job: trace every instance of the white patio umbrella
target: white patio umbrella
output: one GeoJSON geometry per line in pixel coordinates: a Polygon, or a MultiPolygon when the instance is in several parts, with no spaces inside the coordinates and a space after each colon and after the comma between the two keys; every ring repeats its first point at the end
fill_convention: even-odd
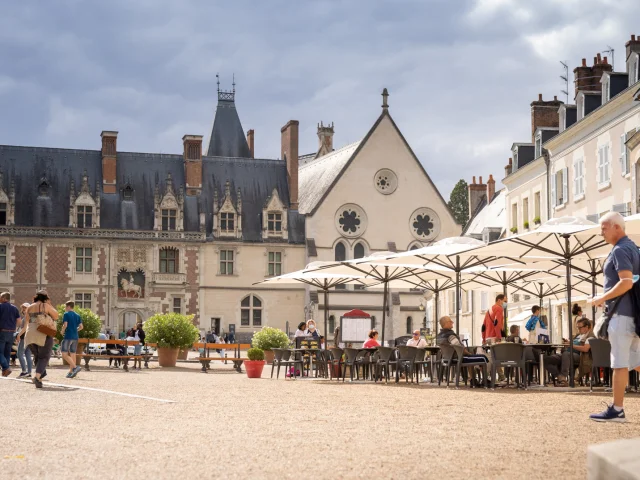
{"type": "Polygon", "coordinates": [[[305,269],[270,278],[263,281],[254,283],[254,285],[263,284],[288,285],[291,284],[304,284],[316,287],[322,290],[324,294],[324,322],[325,350],[327,345],[328,333],[329,289],[333,288],[337,286],[352,283],[361,283],[362,276],[353,271],[343,274],[328,273],[318,269],[324,266],[336,264],[333,262],[321,262],[319,261],[308,264],[305,269]]]}
{"type": "MultiPolygon", "coordinates": [[[[478,255],[483,256],[502,255],[526,261],[527,267],[534,268],[534,262],[542,260],[558,260],[564,265],[565,269],[567,292],[567,318],[571,319],[571,283],[572,279],[571,272],[572,259],[580,258],[590,260],[596,260],[608,252],[608,247],[599,234],[599,230],[595,229],[596,224],[585,219],[577,217],[561,217],[549,221],[533,231],[510,237],[464,253],[471,256],[478,255]]],[[[574,387],[574,372],[570,368],[570,386],[574,387]]],[[[573,338],[573,323],[569,320],[569,336],[573,338]]],[[[573,355],[573,345],[570,341],[570,351],[573,355]]]]}

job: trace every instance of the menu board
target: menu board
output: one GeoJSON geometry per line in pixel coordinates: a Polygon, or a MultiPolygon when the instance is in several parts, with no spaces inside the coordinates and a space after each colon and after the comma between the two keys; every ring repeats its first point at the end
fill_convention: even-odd
{"type": "Polygon", "coordinates": [[[344,343],[350,343],[365,342],[368,338],[368,334],[372,327],[372,318],[346,317],[341,317],[340,333],[341,337],[340,341],[344,343]]]}

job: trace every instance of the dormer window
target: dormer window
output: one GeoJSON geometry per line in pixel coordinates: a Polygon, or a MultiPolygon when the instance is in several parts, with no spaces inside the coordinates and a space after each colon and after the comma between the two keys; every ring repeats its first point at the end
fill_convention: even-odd
{"type": "Polygon", "coordinates": [[[579,94],[576,100],[577,114],[577,119],[578,121],[584,118],[584,96],[581,94],[579,94]]]}
{"type": "Polygon", "coordinates": [[[268,213],[268,234],[278,234],[282,232],[282,213],[268,213]]]}
{"type": "Polygon", "coordinates": [[[43,180],[40,184],[38,188],[38,192],[39,196],[44,197],[50,196],[49,195],[49,193],[50,187],[47,181],[43,180]]]}
{"type": "Polygon", "coordinates": [[[80,205],[76,207],[77,215],[77,228],[91,228],[93,225],[92,217],[93,219],[93,207],[86,205],[80,205]]]}
{"type": "Polygon", "coordinates": [[[263,221],[262,230],[262,239],[285,239],[288,237],[287,228],[287,210],[280,198],[277,189],[273,189],[272,193],[266,200],[262,214],[263,221]]]}
{"type": "Polygon", "coordinates": [[[170,231],[168,230],[175,231],[176,227],[177,209],[162,209],[162,230],[165,231],[170,231]]]}
{"type": "Polygon", "coordinates": [[[559,112],[559,132],[563,132],[566,128],[566,110],[562,107],[559,112]]]}
{"type": "Polygon", "coordinates": [[[536,136],[535,141],[535,158],[539,158],[542,154],[542,137],[540,133],[536,136]]]}
{"type": "Polygon", "coordinates": [[[608,77],[604,77],[602,81],[602,105],[610,100],[610,81],[608,77]]]}
{"type": "Polygon", "coordinates": [[[228,212],[222,212],[220,215],[220,228],[223,233],[231,234],[235,233],[235,214],[228,212]]]}
{"type": "Polygon", "coordinates": [[[123,200],[127,201],[131,201],[133,198],[133,189],[129,186],[128,186],[124,188],[123,193],[123,200]]]}

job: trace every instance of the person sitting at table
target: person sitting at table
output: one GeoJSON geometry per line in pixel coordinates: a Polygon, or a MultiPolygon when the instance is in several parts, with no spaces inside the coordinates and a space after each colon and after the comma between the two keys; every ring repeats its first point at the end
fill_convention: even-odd
{"type": "Polygon", "coordinates": [[[520,327],[517,325],[511,325],[509,329],[510,335],[508,336],[506,340],[507,342],[518,343],[520,344],[523,343],[522,339],[520,336],[520,327]]]}
{"type": "Polygon", "coordinates": [[[380,345],[378,338],[379,334],[377,330],[373,329],[369,331],[368,338],[363,344],[363,348],[372,348],[379,347],[380,345]]]}
{"type": "Polygon", "coordinates": [[[307,336],[310,336],[317,340],[319,340],[320,336],[319,332],[316,327],[315,321],[311,319],[307,321],[307,336]]]}
{"type": "MultiPolygon", "coordinates": [[[[486,355],[471,353],[462,343],[460,339],[453,329],[454,323],[452,319],[448,315],[440,318],[439,322],[441,328],[437,336],[437,345],[463,346],[463,355],[462,364],[469,363],[483,362],[487,363],[488,372],[491,372],[491,363],[486,355]]],[[[475,372],[474,367],[469,367],[469,373],[470,383],[472,387],[481,385],[475,380],[475,372]]]]}
{"type": "Polygon", "coordinates": [[[570,351],[567,347],[561,354],[547,355],[544,356],[544,364],[549,374],[555,379],[554,386],[567,386],[567,378],[570,372],[570,368],[577,368],[581,362],[581,355],[584,355],[583,361],[588,362],[587,358],[590,357],[590,345],[587,339],[596,338],[591,327],[591,323],[588,319],[580,318],[577,323],[578,333],[573,340],[573,360],[570,359],[570,351]]]}
{"type": "Polygon", "coordinates": [[[409,346],[420,348],[424,348],[428,345],[425,339],[420,337],[420,330],[414,330],[412,338],[407,341],[406,345],[409,346]]]}
{"type": "Polygon", "coordinates": [[[305,322],[300,322],[294,336],[297,337],[306,337],[307,335],[306,328],[307,330],[307,323],[305,322]]]}

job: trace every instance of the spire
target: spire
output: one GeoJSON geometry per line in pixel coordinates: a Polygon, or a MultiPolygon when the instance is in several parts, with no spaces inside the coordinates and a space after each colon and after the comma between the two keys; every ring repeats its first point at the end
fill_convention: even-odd
{"type": "Polygon", "coordinates": [[[213,156],[251,158],[251,154],[249,148],[246,137],[235,106],[235,74],[233,78],[232,90],[228,91],[220,90],[220,84],[219,75],[216,75],[218,88],[217,90],[218,98],[218,102],[206,156],[213,156]]]}

